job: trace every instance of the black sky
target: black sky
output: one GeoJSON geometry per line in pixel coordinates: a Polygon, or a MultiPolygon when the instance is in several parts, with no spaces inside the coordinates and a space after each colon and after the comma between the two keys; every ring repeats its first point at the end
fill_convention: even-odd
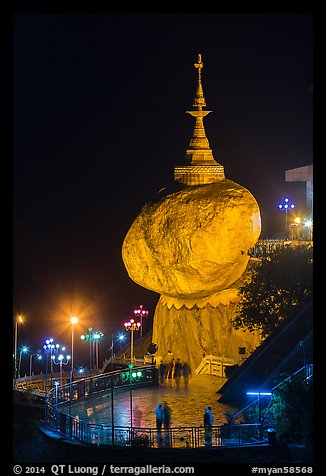
{"type": "Polygon", "coordinates": [[[193,65],[200,51],[204,64],[202,77],[207,109],[214,111],[205,120],[206,131],[215,159],[224,166],[226,177],[248,188],[259,202],[262,218],[262,238],[282,230],[285,218],[276,206],[287,195],[302,209],[305,202],[305,189],[302,183],[291,184],[284,181],[285,170],[313,163],[313,92],[313,16],[311,12],[177,13],[122,12],[94,13],[33,13],[15,13],[13,20],[13,249],[13,313],[23,313],[28,320],[21,333],[22,342],[36,348],[49,334],[67,342],[70,326],[65,324],[71,312],[81,316],[80,331],[91,325],[99,328],[107,335],[122,329],[123,322],[130,317],[133,308],[142,304],[150,311],[150,323],[159,296],[138,286],[129,279],[121,258],[121,246],[128,228],[145,203],[155,198],[157,191],[172,181],[174,165],[182,163],[193,129],[193,119],[184,112],[192,108],[196,84],[196,71],[193,65]]]}

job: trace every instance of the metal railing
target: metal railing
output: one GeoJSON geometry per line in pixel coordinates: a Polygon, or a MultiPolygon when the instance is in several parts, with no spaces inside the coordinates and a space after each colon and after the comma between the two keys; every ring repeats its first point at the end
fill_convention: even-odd
{"type": "Polygon", "coordinates": [[[46,407],[58,405],[92,396],[107,390],[126,387],[138,387],[157,384],[157,371],[153,365],[145,366],[135,366],[131,370],[128,368],[94,376],[71,381],[66,384],[52,387],[47,396],[46,403],[46,407]]]}
{"type": "MultiPolygon", "coordinates": [[[[88,398],[103,392],[111,391],[111,397],[113,402],[113,391],[119,389],[131,390],[137,387],[157,384],[157,371],[153,365],[135,367],[131,371],[127,369],[77,380],[61,386],[57,385],[50,390],[46,398],[44,423],[50,429],[56,432],[64,438],[80,442],[84,444],[101,446],[106,445],[114,445],[158,448],[162,447],[179,448],[196,448],[206,446],[205,441],[207,435],[204,426],[190,427],[175,427],[159,431],[155,428],[129,427],[116,426],[112,417],[112,425],[100,425],[87,422],[71,415],[71,405],[73,401],[88,398]]],[[[260,425],[250,424],[228,425],[213,426],[211,433],[211,446],[234,445],[262,442],[265,438],[265,429],[260,425]]]]}
{"type": "MultiPolygon", "coordinates": [[[[101,446],[110,445],[159,448],[161,447],[180,448],[193,448],[205,445],[205,431],[204,427],[177,427],[159,431],[154,428],[111,426],[92,424],[82,421],[62,412],[57,412],[57,430],[61,435],[84,444],[101,446]]],[[[221,446],[221,430],[219,426],[214,426],[212,429],[212,446],[221,446]]],[[[55,411],[52,416],[55,418],[55,411]]]]}

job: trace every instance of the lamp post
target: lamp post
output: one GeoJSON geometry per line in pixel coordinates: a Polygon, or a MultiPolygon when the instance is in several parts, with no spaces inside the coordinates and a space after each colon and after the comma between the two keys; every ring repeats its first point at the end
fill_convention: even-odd
{"type": "MultiPolygon", "coordinates": [[[[112,332],[111,339],[111,371],[113,371],[114,363],[114,335],[112,332]]],[[[119,334],[117,337],[117,339],[120,343],[121,344],[125,339],[125,335],[123,334],[119,334]]],[[[121,350],[121,347],[120,348],[121,350]]]]}
{"type": "Polygon", "coordinates": [[[100,331],[96,331],[93,335],[93,339],[95,343],[96,364],[96,369],[98,373],[99,367],[99,350],[98,345],[100,341],[100,339],[105,335],[100,331]]]}
{"type": "Polygon", "coordinates": [[[147,317],[149,312],[148,310],[143,309],[143,305],[140,305],[139,308],[134,310],[134,315],[137,320],[140,316],[140,321],[141,325],[140,330],[140,336],[142,339],[143,335],[143,317],[147,317]]]}
{"type": "MultiPolygon", "coordinates": [[[[281,210],[285,210],[285,227],[286,235],[288,232],[288,216],[287,218],[288,210],[290,209],[294,209],[295,207],[296,206],[292,203],[290,203],[289,198],[285,198],[283,203],[278,204],[278,208],[281,210]]],[[[287,238],[287,235],[286,236],[287,238]]]]}
{"type": "Polygon", "coordinates": [[[100,331],[93,331],[92,327],[88,327],[88,334],[84,334],[80,336],[80,339],[84,342],[89,342],[90,347],[89,348],[90,370],[90,374],[91,376],[92,362],[92,347],[95,343],[95,362],[97,371],[98,371],[99,363],[99,356],[98,345],[100,340],[104,335],[104,333],[100,331]]]}
{"type": "Polygon", "coordinates": [[[133,338],[134,331],[138,331],[141,327],[141,323],[139,322],[135,322],[135,320],[133,319],[129,319],[131,320],[125,323],[124,324],[126,331],[130,331],[131,333],[131,338],[130,340],[131,344],[130,355],[130,359],[131,365],[134,361],[134,354],[133,356],[134,350],[133,351],[134,343],[134,336],[133,338]]]}
{"type": "Polygon", "coordinates": [[[78,323],[78,319],[76,316],[72,316],[70,320],[71,324],[71,352],[72,350],[71,359],[71,366],[69,382],[69,416],[71,416],[71,404],[73,396],[73,384],[72,386],[73,379],[74,359],[74,326],[78,323]]]}
{"type": "Polygon", "coordinates": [[[52,356],[53,363],[57,365],[60,365],[60,383],[62,386],[62,379],[63,381],[62,373],[63,375],[62,369],[62,365],[67,365],[69,362],[72,356],[68,355],[59,354],[58,359],[57,357],[58,362],[57,363],[55,355],[52,356]]]}
{"type": "Polygon", "coordinates": [[[41,354],[40,356],[40,350],[38,353],[34,353],[30,355],[29,378],[29,379],[31,383],[32,375],[32,360],[33,356],[38,356],[38,360],[41,360],[42,358],[41,354]]]}
{"type": "Polygon", "coordinates": [[[23,346],[20,351],[19,361],[18,372],[18,378],[20,378],[20,373],[21,365],[22,355],[23,353],[27,353],[28,349],[26,346],[23,346]]]}
{"type": "Polygon", "coordinates": [[[293,239],[295,239],[299,241],[302,239],[302,221],[301,217],[298,216],[294,218],[293,224],[293,228],[294,232],[293,235],[293,239]]]}
{"type": "Polygon", "coordinates": [[[128,365],[129,369],[129,380],[130,398],[130,440],[132,440],[133,419],[133,411],[132,392],[132,370],[133,364],[131,363],[128,365]]]}
{"type": "Polygon", "coordinates": [[[75,326],[78,322],[78,318],[74,316],[70,318],[71,326],[71,372],[73,376],[74,362],[74,324],[75,326]]]}
{"type": "Polygon", "coordinates": [[[58,387],[60,384],[60,383],[56,381],[54,382],[55,388],[55,429],[58,430],[58,387]]]}
{"type": "Polygon", "coordinates": [[[15,324],[15,336],[14,355],[14,380],[16,380],[17,376],[17,352],[18,334],[18,324],[23,324],[23,320],[21,315],[19,314],[16,319],[15,324]]]}
{"type": "Polygon", "coordinates": [[[50,338],[45,340],[45,345],[44,343],[43,348],[46,354],[46,388],[47,386],[48,364],[48,356],[50,353],[50,369],[51,379],[50,377],[51,386],[52,388],[52,381],[53,367],[52,363],[53,361],[52,357],[54,352],[59,350],[60,345],[58,344],[54,344],[54,338],[50,338]]]}

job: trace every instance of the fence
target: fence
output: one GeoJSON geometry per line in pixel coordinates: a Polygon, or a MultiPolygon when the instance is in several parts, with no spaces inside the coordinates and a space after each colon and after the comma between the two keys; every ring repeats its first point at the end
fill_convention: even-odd
{"type": "MultiPolygon", "coordinates": [[[[205,426],[189,427],[175,427],[168,429],[163,429],[160,433],[156,428],[124,427],[114,425],[113,417],[111,426],[92,424],[71,415],[71,402],[97,395],[102,392],[111,392],[112,402],[114,389],[129,389],[131,393],[133,388],[150,385],[155,385],[157,381],[157,369],[152,365],[135,367],[131,369],[121,370],[77,380],[61,386],[56,384],[47,395],[45,406],[45,424],[51,429],[59,433],[62,437],[85,444],[101,446],[106,445],[115,445],[158,448],[162,447],[181,448],[196,448],[205,446],[205,426]]],[[[212,446],[235,445],[263,441],[265,436],[265,429],[260,425],[241,424],[242,425],[230,425],[212,426],[211,441],[212,446]]]]}

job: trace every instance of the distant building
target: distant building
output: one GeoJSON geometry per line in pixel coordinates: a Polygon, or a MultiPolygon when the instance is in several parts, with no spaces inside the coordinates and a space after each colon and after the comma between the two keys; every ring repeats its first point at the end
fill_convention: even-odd
{"type": "Polygon", "coordinates": [[[285,182],[306,182],[306,206],[308,215],[312,216],[313,212],[313,165],[305,166],[287,170],[285,172],[285,182]]]}

